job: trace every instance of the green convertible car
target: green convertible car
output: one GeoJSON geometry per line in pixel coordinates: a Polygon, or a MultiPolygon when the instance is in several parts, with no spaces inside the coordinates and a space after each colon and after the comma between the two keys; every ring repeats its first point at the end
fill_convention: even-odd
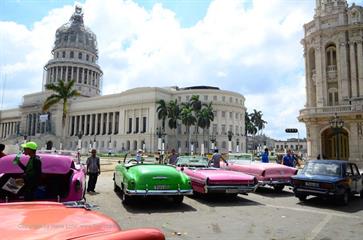
{"type": "Polygon", "coordinates": [[[177,170],[175,167],[168,165],[164,165],[148,163],[138,163],[136,160],[132,159],[131,160],[125,161],[116,165],[114,175],[114,191],[119,192],[123,203],[126,204],[130,202],[133,197],[138,196],[155,196],[155,195],[171,197],[175,203],[182,203],[184,195],[192,195],[192,189],[189,177],[182,172],[177,170]]]}

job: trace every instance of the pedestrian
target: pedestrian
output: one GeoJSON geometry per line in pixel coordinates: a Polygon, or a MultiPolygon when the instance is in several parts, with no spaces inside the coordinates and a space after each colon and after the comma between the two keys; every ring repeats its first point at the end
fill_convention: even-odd
{"type": "Polygon", "coordinates": [[[317,155],[317,160],[320,160],[321,158],[320,154],[317,155]]]}
{"type": "Polygon", "coordinates": [[[92,149],[91,152],[91,156],[87,159],[86,163],[87,167],[87,174],[89,177],[88,185],[87,188],[87,192],[91,192],[95,193],[95,188],[97,181],[97,179],[101,172],[100,167],[100,159],[96,155],[97,152],[96,149],[92,149]]]}
{"type": "Polygon", "coordinates": [[[263,155],[262,153],[261,162],[264,163],[269,163],[269,155],[268,148],[265,148],[263,155]]]}
{"type": "Polygon", "coordinates": [[[283,158],[282,161],[283,165],[289,166],[290,167],[294,167],[294,158],[292,154],[290,148],[289,150],[288,148],[287,153],[283,158]]]}
{"type": "Polygon", "coordinates": [[[212,166],[216,168],[220,168],[220,161],[223,160],[228,167],[228,163],[218,151],[217,147],[214,151],[214,153],[211,160],[209,161],[212,162],[212,166]]]}
{"type": "Polygon", "coordinates": [[[142,149],[139,149],[137,152],[136,156],[135,157],[138,164],[143,162],[142,153],[143,152],[142,149]]]}
{"type": "Polygon", "coordinates": [[[4,144],[0,144],[0,158],[4,157],[5,156],[7,155],[3,152],[5,149],[5,145],[4,144]]]}
{"type": "Polygon", "coordinates": [[[35,142],[28,142],[21,145],[24,151],[24,154],[29,156],[29,159],[26,165],[25,165],[20,161],[20,157],[21,156],[17,155],[13,162],[21,168],[24,172],[23,176],[24,184],[23,188],[24,196],[24,200],[27,201],[31,201],[35,199],[35,193],[38,187],[41,175],[41,166],[42,164],[39,156],[36,155],[37,145],[35,142]]]}
{"type": "Polygon", "coordinates": [[[172,149],[171,152],[171,154],[169,158],[169,164],[174,165],[176,165],[178,156],[178,153],[177,155],[175,149],[172,149]]]}

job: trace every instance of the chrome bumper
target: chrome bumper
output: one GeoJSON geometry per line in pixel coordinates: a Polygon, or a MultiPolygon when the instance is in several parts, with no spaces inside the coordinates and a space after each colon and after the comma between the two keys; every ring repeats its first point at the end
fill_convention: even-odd
{"type": "Polygon", "coordinates": [[[257,182],[261,185],[291,185],[291,180],[289,179],[278,180],[274,180],[270,179],[271,180],[265,180],[259,181],[257,182]]]}
{"type": "Polygon", "coordinates": [[[250,186],[243,186],[237,185],[239,186],[231,185],[233,186],[227,185],[216,185],[218,186],[205,185],[204,188],[205,193],[216,193],[220,192],[225,193],[244,193],[253,192],[257,189],[258,185],[257,183],[256,185],[250,186]]]}
{"type": "Polygon", "coordinates": [[[295,188],[295,193],[307,193],[312,195],[325,196],[332,196],[337,194],[336,192],[332,192],[327,190],[320,190],[299,188],[295,188]]]}
{"type": "Polygon", "coordinates": [[[134,196],[139,196],[158,195],[169,196],[182,195],[191,195],[193,194],[193,190],[128,190],[127,188],[126,193],[127,195],[134,196]]]}

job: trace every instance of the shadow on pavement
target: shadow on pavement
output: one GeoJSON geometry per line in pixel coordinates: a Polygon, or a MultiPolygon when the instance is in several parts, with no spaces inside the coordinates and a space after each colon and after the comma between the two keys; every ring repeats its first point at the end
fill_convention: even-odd
{"type": "Polygon", "coordinates": [[[363,210],[363,198],[361,198],[357,195],[351,197],[349,202],[347,206],[343,206],[333,199],[326,199],[315,197],[308,197],[306,201],[302,202],[301,201],[296,204],[304,206],[303,205],[311,207],[315,207],[321,209],[326,209],[344,212],[349,213],[353,213],[358,212],[363,210]]]}
{"type": "Polygon", "coordinates": [[[214,195],[210,194],[206,195],[198,194],[199,195],[195,195],[189,196],[189,197],[199,202],[199,203],[207,205],[211,207],[226,206],[246,206],[257,205],[261,205],[263,204],[244,198],[249,196],[244,195],[230,196],[221,194],[217,195],[214,195]]]}
{"type": "Polygon", "coordinates": [[[120,204],[123,204],[125,210],[131,213],[156,213],[179,212],[184,212],[197,211],[196,209],[189,205],[185,203],[176,204],[169,198],[161,196],[153,196],[143,197],[141,196],[133,198],[131,203],[125,204],[121,203],[121,198],[119,193],[116,194],[120,199],[120,204]]]}
{"type": "Polygon", "coordinates": [[[267,197],[275,198],[290,197],[294,197],[294,193],[292,191],[289,187],[285,186],[285,187],[282,191],[278,192],[276,191],[271,187],[258,187],[255,192],[257,194],[267,197]]]}

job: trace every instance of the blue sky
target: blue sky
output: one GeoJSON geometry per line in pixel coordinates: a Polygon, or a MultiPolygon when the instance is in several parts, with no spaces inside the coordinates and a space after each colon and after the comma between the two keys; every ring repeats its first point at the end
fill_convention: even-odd
{"type": "MultiPolygon", "coordinates": [[[[247,110],[251,112],[255,109],[261,110],[268,124],[264,132],[274,138],[283,139],[290,137],[283,130],[288,127],[300,128],[301,136],[305,137],[305,126],[297,121],[297,117],[305,102],[305,87],[303,50],[300,41],[303,36],[303,24],[313,19],[315,0],[149,0],[122,1],[118,0],[83,0],[76,3],[83,6],[85,23],[97,36],[99,52],[99,64],[104,71],[102,94],[121,92],[133,87],[148,86],[169,86],[212,85],[224,89],[238,92],[245,96],[247,110]]],[[[4,100],[2,108],[7,109],[16,107],[22,102],[22,95],[42,90],[43,67],[50,58],[56,29],[68,21],[73,12],[76,2],[68,0],[0,0],[0,77],[4,100]]],[[[362,0],[354,2],[362,5],[362,0]]]]}

